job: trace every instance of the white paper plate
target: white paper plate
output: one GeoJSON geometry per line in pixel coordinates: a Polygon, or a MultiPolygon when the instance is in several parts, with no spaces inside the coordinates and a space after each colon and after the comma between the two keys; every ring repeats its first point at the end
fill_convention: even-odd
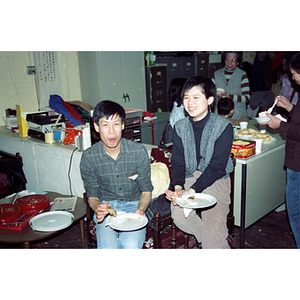
{"type": "Polygon", "coordinates": [[[180,206],[186,208],[191,208],[195,209],[206,208],[211,206],[217,203],[217,199],[213,196],[208,194],[200,193],[196,193],[194,194],[185,194],[181,197],[183,198],[176,198],[175,202],[180,206]],[[191,200],[187,198],[192,197],[190,196],[195,196],[195,199],[191,200]]]}
{"type": "Polygon", "coordinates": [[[142,216],[138,214],[134,213],[123,213],[116,216],[117,217],[109,216],[106,223],[107,225],[116,230],[123,231],[131,231],[139,229],[145,226],[148,222],[148,220],[146,216],[142,216]]]}
{"type": "MultiPolygon", "coordinates": [[[[245,140],[256,140],[253,137],[253,135],[239,135],[235,134],[235,138],[245,140]]],[[[270,137],[270,141],[266,142],[264,140],[264,143],[270,143],[276,141],[277,139],[270,135],[269,135],[270,137]]]]}
{"type": "Polygon", "coordinates": [[[255,118],[259,124],[260,123],[267,122],[271,120],[271,118],[267,116],[263,117],[257,117],[255,118]]]}
{"type": "Polygon", "coordinates": [[[253,135],[241,135],[235,134],[235,137],[239,139],[250,140],[254,139],[253,138],[253,135]]]}
{"type": "Polygon", "coordinates": [[[46,232],[57,231],[65,228],[69,226],[73,223],[74,216],[71,213],[62,211],[55,211],[51,212],[48,212],[42,213],[32,218],[29,223],[33,230],[46,232]]]}

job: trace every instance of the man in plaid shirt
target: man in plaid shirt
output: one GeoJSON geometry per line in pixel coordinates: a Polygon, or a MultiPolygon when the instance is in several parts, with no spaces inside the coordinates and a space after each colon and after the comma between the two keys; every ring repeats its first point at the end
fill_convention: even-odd
{"type": "Polygon", "coordinates": [[[141,144],[122,138],[122,132],[126,115],[123,107],[116,103],[108,100],[99,102],[94,110],[93,117],[95,129],[99,133],[101,140],[90,148],[86,149],[82,155],[80,166],[81,173],[88,198],[89,205],[95,211],[94,220],[96,224],[97,248],[108,249],[137,249],[142,248],[145,240],[146,228],[130,231],[118,231],[106,226],[104,221],[108,213],[107,209],[112,208],[117,211],[123,211],[129,213],[135,213],[143,216],[151,200],[153,187],[151,181],[150,161],[146,148],[141,144]]]}

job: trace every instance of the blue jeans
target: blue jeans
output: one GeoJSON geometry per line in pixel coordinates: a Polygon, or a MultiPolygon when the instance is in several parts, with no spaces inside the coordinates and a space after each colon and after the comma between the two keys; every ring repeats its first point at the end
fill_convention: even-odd
{"type": "Polygon", "coordinates": [[[298,250],[300,247],[300,172],[297,172],[287,168],[287,178],[286,195],[286,199],[287,211],[290,224],[296,243],[298,250]]]}
{"type": "MultiPolygon", "coordinates": [[[[119,231],[115,230],[108,226],[105,226],[106,222],[106,218],[100,223],[97,222],[96,216],[94,213],[94,221],[96,225],[97,249],[142,249],[143,245],[145,241],[146,233],[146,227],[142,228],[138,230],[130,231],[119,231]]],[[[107,202],[117,211],[123,211],[129,213],[133,213],[138,207],[139,201],[131,201],[129,202],[116,200],[107,202]]]]}

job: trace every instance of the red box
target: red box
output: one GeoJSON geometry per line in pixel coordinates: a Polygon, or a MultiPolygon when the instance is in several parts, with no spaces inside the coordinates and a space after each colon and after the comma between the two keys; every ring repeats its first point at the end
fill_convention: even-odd
{"type": "Polygon", "coordinates": [[[28,210],[26,211],[25,211],[17,218],[8,222],[6,222],[0,223],[0,229],[9,230],[13,230],[20,231],[28,224],[29,224],[30,219],[39,213],[39,210],[28,210]]]}
{"type": "Polygon", "coordinates": [[[238,139],[239,140],[234,140],[232,145],[231,152],[232,153],[234,154],[234,157],[239,158],[246,158],[251,156],[255,154],[256,152],[256,143],[255,141],[238,139]]]}
{"type": "Polygon", "coordinates": [[[22,210],[23,212],[27,210],[42,210],[48,208],[50,205],[50,199],[48,195],[32,194],[34,195],[29,195],[18,198],[18,199],[13,203],[19,206],[22,210]]]}
{"type": "Polygon", "coordinates": [[[39,213],[39,211],[46,209],[50,206],[50,200],[49,196],[43,195],[35,194],[33,195],[29,195],[18,198],[13,204],[0,204],[0,229],[21,231],[29,222],[31,218],[39,213]]]}

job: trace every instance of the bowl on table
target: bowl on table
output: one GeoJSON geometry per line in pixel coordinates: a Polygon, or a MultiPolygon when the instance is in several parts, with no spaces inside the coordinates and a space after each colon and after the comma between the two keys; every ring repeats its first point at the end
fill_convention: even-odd
{"type": "Polygon", "coordinates": [[[271,118],[267,116],[262,116],[264,117],[257,117],[255,118],[258,123],[262,123],[267,122],[271,120],[271,118]]]}

